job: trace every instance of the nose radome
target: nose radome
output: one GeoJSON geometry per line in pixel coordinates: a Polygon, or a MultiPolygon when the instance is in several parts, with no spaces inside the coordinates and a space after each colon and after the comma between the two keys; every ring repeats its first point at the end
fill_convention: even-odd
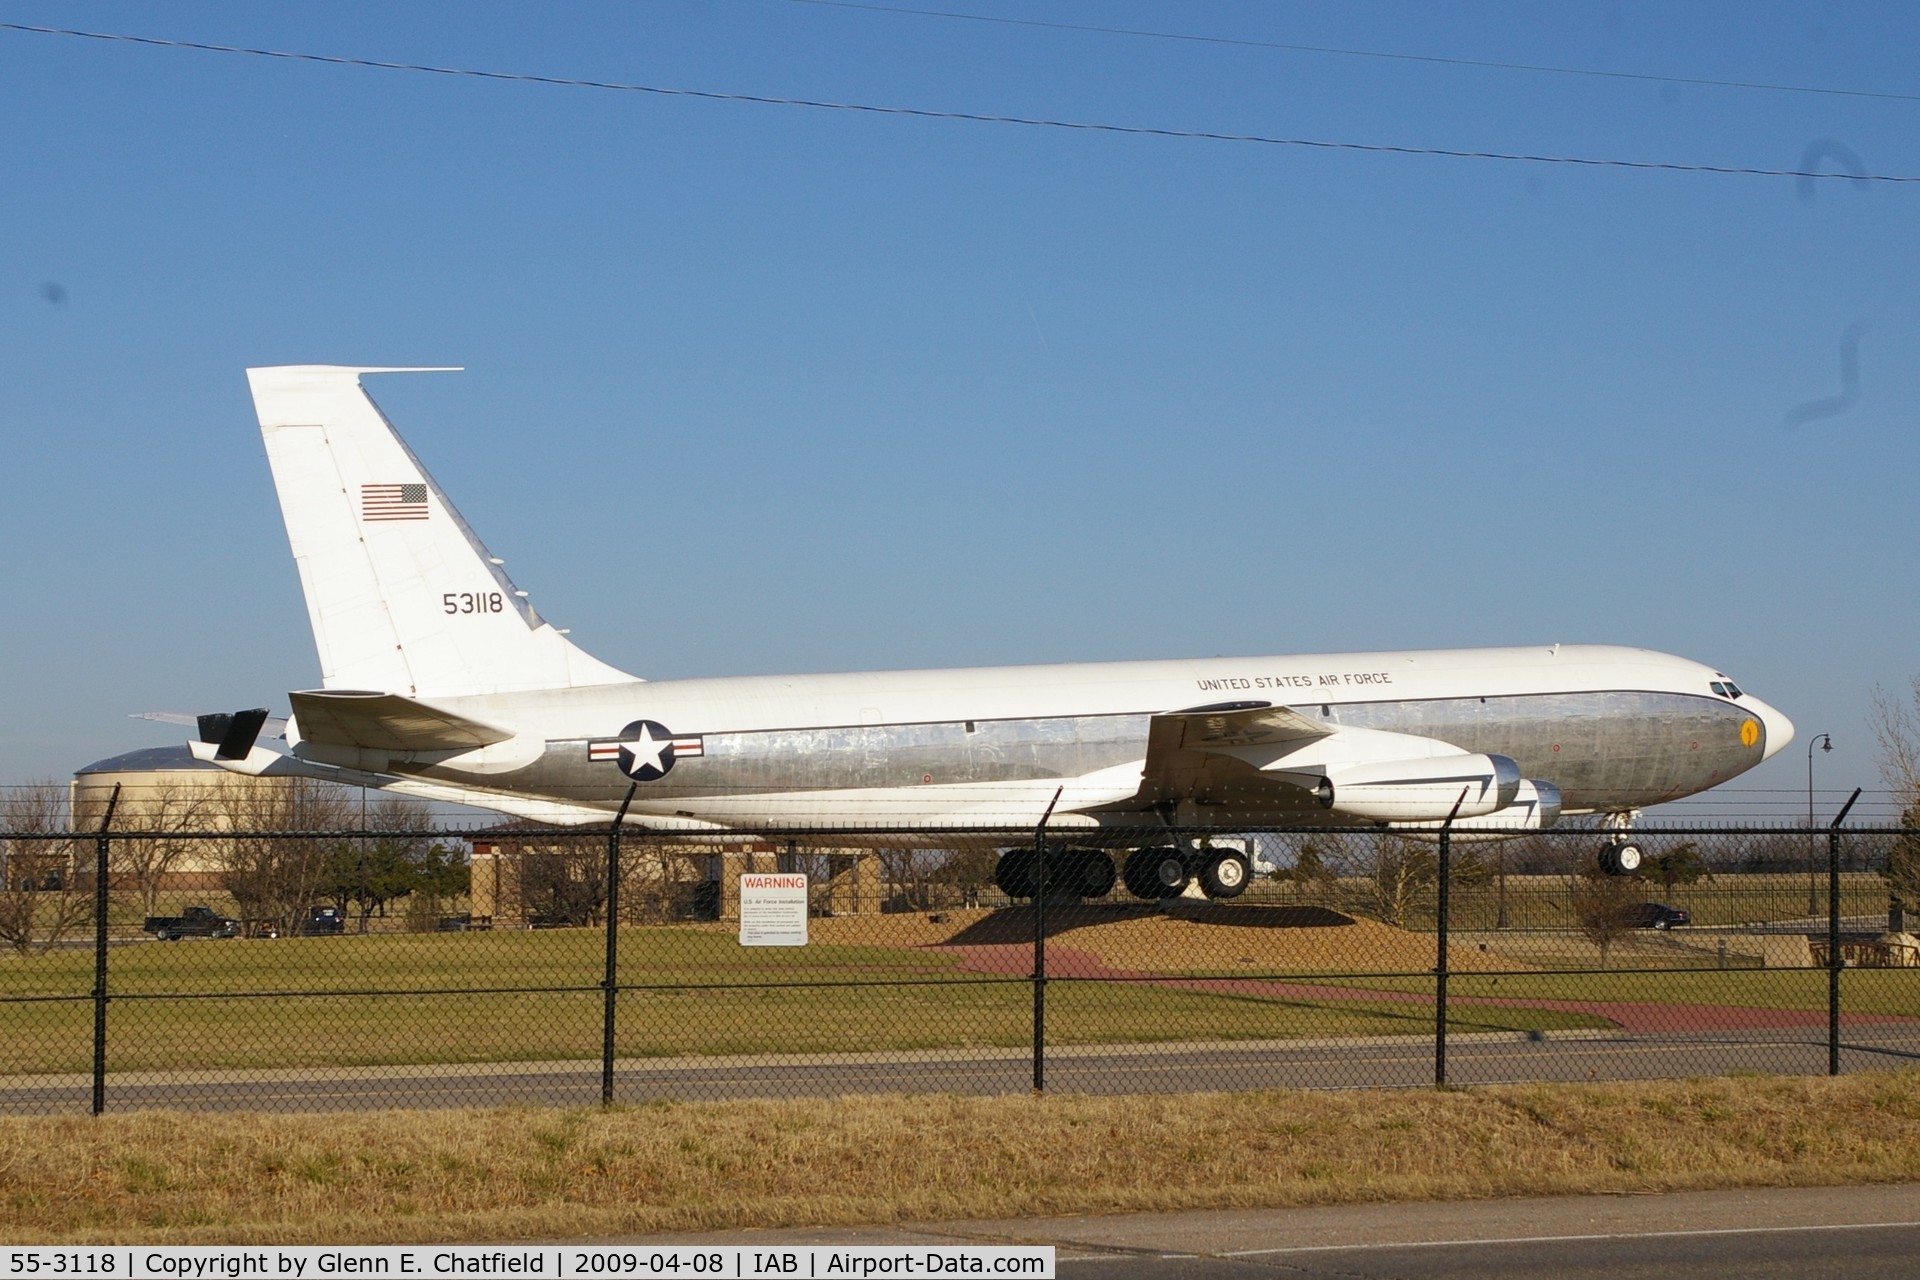
{"type": "Polygon", "coordinates": [[[1770,758],[1785,747],[1793,740],[1795,732],[1793,724],[1782,712],[1757,699],[1748,698],[1743,701],[1762,723],[1764,734],[1763,759],[1770,758]]]}

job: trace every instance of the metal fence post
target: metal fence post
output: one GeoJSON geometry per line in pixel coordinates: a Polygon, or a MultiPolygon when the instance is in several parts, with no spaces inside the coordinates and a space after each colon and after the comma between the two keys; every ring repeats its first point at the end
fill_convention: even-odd
{"type": "Polygon", "coordinates": [[[606,935],[604,986],[603,1038],[601,1102],[603,1106],[612,1104],[614,1096],[614,1070],[618,984],[617,961],[617,936],[620,871],[620,848],[622,825],[637,788],[636,782],[630,786],[609,829],[607,860],[606,935]]]}
{"type": "Polygon", "coordinates": [[[1440,831],[1438,854],[1437,952],[1435,970],[1436,979],[1435,1002],[1435,1083],[1437,1088],[1446,1084],[1446,1063],[1448,1008],[1451,826],[1468,793],[1464,786],[1440,831]]]}
{"type": "Polygon", "coordinates": [[[108,831],[122,788],[116,782],[110,795],[97,832],[95,850],[94,922],[95,926],[95,974],[93,992],[94,1024],[91,1114],[98,1116],[104,1112],[105,1095],[108,983],[108,961],[109,843],[108,831]]]}
{"type": "Polygon", "coordinates": [[[1064,787],[1057,789],[1036,827],[1032,881],[1034,912],[1033,1024],[1032,1031],[1032,1092],[1036,1097],[1044,1092],[1045,1046],[1045,991],[1047,982],[1045,964],[1044,905],[1049,882],[1045,829],[1064,787]]]}
{"type": "Polygon", "coordinates": [[[1840,944],[1840,828],[1851,808],[1862,793],[1862,788],[1857,788],[1830,825],[1829,832],[1829,1063],[1829,1075],[1840,1075],[1840,1049],[1841,971],[1844,962],[1840,944]]]}

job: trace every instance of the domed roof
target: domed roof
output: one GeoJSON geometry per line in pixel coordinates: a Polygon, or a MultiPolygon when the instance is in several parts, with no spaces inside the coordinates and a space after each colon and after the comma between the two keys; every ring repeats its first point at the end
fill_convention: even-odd
{"type": "Polygon", "coordinates": [[[92,774],[185,771],[220,771],[217,765],[195,759],[184,743],[140,749],[97,761],[75,771],[76,778],[92,774]]]}

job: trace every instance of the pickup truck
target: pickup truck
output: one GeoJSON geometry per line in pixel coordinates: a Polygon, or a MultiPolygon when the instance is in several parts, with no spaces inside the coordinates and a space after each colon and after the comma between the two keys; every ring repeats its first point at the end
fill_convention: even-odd
{"type": "Polygon", "coordinates": [[[240,921],[216,913],[204,905],[193,905],[185,908],[180,916],[155,916],[146,918],[143,924],[143,931],[153,934],[159,941],[172,941],[187,937],[224,938],[237,937],[242,929],[240,921]]]}

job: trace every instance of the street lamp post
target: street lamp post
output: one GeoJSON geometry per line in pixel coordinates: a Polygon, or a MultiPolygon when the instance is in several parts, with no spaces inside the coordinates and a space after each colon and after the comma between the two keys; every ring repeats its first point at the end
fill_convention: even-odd
{"type": "Polygon", "coordinates": [[[1807,913],[1810,919],[1818,913],[1815,867],[1817,838],[1814,829],[1813,784],[1813,750],[1817,743],[1823,751],[1829,753],[1833,750],[1830,735],[1822,733],[1810,739],[1808,745],[1807,795],[1808,883],[1809,891],[1807,913]]]}

